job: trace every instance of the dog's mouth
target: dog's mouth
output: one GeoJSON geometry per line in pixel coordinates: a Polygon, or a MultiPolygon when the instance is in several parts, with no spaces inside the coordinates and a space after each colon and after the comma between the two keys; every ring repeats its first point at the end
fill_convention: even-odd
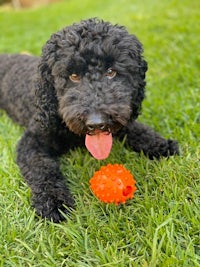
{"type": "Polygon", "coordinates": [[[96,130],[91,133],[87,133],[85,139],[85,143],[86,147],[93,157],[99,160],[101,160],[105,159],[109,156],[112,146],[112,133],[109,131],[104,131],[96,130]]]}
{"type": "Polygon", "coordinates": [[[107,158],[111,152],[113,140],[112,136],[122,128],[125,124],[125,122],[121,120],[112,119],[112,117],[105,114],[99,113],[95,113],[93,112],[87,116],[87,119],[83,119],[80,115],[80,120],[72,118],[64,121],[67,126],[70,130],[76,134],[85,136],[85,145],[88,150],[95,159],[102,160],[107,158]]]}
{"type": "Polygon", "coordinates": [[[86,128],[85,145],[88,150],[92,155],[95,159],[102,160],[107,158],[111,152],[112,146],[113,141],[112,134],[116,133],[123,125],[123,121],[118,121],[112,117],[105,114],[99,113],[91,113],[88,117],[86,123],[86,128]]]}

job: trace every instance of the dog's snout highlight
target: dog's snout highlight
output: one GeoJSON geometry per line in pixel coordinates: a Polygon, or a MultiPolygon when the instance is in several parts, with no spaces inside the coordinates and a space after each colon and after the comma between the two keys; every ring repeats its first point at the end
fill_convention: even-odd
{"type": "Polygon", "coordinates": [[[86,126],[89,133],[95,132],[96,130],[103,131],[109,131],[109,124],[111,123],[109,119],[104,115],[100,113],[91,113],[93,114],[89,114],[86,122],[86,126]]]}

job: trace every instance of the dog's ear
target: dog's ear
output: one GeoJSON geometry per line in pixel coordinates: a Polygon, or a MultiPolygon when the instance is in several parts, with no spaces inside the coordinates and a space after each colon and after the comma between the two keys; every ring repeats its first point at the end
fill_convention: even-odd
{"type": "Polygon", "coordinates": [[[144,80],[146,76],[146,72],[148,69],[148,65],[146,61],[142,58],[141,61],[140,66],[140,70],[141,78],[144,80]]]}
{"type": "MultiPolygon", "coordinates": [[[[51,74],[51,69],[48,63],[47,58],[43,55],[42,55],[38,68],[38,76],[36,82],[36,112],[35,119],[39,124],[41,128],[46,129],[56,130],[58,121],[59,120],[58,111],[58,103],[57,99],[53,82],[53,78],[51,74]]],[[[50,57],[53,55],[49,55],[50,57]]]]}
{"type": "Polygon", "coordinates": [[[146,72],[148,68],[148,64],[147,63],[143,58],[144,57],[140,57],[139,67],[139,71],[137,79],[137,91],[134,90],[134,94],[132,104],[132,114],[131,118],[134,119],[136,119],[139,115],[141,113],[142,101],[144,100],[145,96],[145,89],[146,83],[145,79],[146,75],[146,72]]]}

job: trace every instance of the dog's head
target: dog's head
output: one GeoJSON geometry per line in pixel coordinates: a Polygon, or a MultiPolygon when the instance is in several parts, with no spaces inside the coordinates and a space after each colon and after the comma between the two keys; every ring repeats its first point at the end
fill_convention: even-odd
{"type": "Polygon", "coordinates": [[[65,28],[57,33],[53,34],[44,47],[39,69],[41,77],[45,86],[53,89],[50,94],[54,94],[57,104],[57,112],[68,128],[73,132],[79,135],[86,135],[86,145],[96,158],[104,158],[103,152],[99,157],[95,151],[101,147],[109,147],[111,143],[111,135],[127,124],[131,118],[136,119],[140,111],[142,101],[144,97],[145,79],[145,73],[147,69],[147,64],[142,56],[143,49],[141,44],[135,36],[128,33],[124,27],[115,25],[95,19],[89,19],[65,28]]]}

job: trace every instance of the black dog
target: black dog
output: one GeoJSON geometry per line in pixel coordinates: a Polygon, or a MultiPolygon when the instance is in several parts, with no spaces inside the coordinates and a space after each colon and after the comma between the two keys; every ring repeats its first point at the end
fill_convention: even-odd
{"type": "Polygon", "coordinates": [[[52,35],[44,47],[40,58],[24,55],[0,55],[0,107],[6,110],[9,115],[20,124],[28,127],[18,145],[17,154],[17,161],[24,176],[32,191],[33,197],[33,204],[38,214],[44,217],[50,218],[57,222],[64,218],[59,211],[67,212],[63,204],[68,207],[73,207],[73,201],[60,170],[58,157],[70,149],[84,144],[84,139],[87,148],[96,159],[103,159],[108,156],[112,145],[112,137],[115,136],[122,140],[126,135],[126,142],[134,151],[142,152],[152,159],[162,156],[167,157],[178,153],[178,146],[176,141],[166,140],[146,126],[137,122],[136,119],[140,112],[142,100],[144,99],[145,75],[147,64],[142,55],[142,45],[134,35],[130,35],[124,27],[115,25],[95,19],[89,19],[65,28],[52,35]]]}

